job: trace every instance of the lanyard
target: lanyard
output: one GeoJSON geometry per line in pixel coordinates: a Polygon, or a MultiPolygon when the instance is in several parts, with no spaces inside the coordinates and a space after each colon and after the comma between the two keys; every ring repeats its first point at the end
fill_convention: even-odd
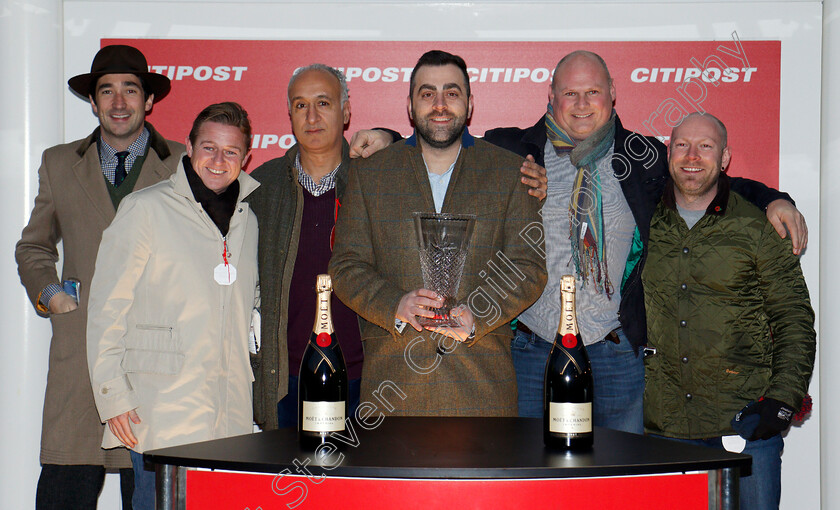
{"type": "Polygon", "coordinates": [[[214,272],[214,278],[217,283],[221,285],[230,285],[236,281],[237,275],[236,269],[233,265],[229,263],[227,255],[228,255],[226,240],[226,235],[223,239],[223,254],[222,252],[223,263],[215,267],[214,272]]]}

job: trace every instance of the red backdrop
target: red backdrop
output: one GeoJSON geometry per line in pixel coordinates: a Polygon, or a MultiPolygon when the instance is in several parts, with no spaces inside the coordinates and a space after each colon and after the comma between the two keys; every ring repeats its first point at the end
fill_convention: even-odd
{"type": "Polygon", "coordinates": [[[118,43],[136,46],[147,56],[151,70],[165,74],[173,80],[172,93],[155,107],[149,118],[167,138],[183,141],[196,114],[210,103],[229,100],[240,102],[250,113],[255,134],[250,169],[269,159],[282,155],[293,142],[286,103],[286,87],[294,69],[317,61],[343,69],[348,77],[352,111],[347,137],[355,130],[378,126],[389,127],[407,135],[412,131],[405,108],[409,74],[420,54],[435,47],[463,56],[468,65],[476,104],[469,130],[479,136],[492,127],[533,125],[545,111],[551,74],[558,59],[572,50],[585,49],[599,53],[608,64],[617,89],[616,108],[625,126],[646,135],[669,135],[668,117],[701,109],[713,113],[727,124],[733,156],[730,172],[777,186],[779,161],[780,41],[580,42],[414,42],[371,41],[258,41],[137,39],[103,39],[102,45],[118,43]]]}

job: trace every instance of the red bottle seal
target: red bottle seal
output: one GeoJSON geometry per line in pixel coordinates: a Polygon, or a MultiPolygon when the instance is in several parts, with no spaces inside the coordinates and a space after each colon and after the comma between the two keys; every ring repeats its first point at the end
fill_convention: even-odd
{"type": "Polygon", "coordinates": [[[568,349],[574,348],[577,344],[577,340],[576,335],[570,334],[566,334],[562,337],[561,342],[564,347],[568,349]]]}
{"type": "Polygon", "coordinates": [[[323,332],[319,334],[318,334],[316,338],[316,342],[318,346],[323,347],[328,347],[331,343],[331,336],[327,333],[323,333],[323,332]]]}

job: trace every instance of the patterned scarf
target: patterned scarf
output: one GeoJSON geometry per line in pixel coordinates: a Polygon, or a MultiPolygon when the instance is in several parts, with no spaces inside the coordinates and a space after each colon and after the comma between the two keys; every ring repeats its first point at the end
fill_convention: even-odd
{"type": "Polygon", "coordinates": [[[605,156],[614,143],[616,114],[614,110],[607,123],[578,144],[557,124],[553,116],[553,109],[550,103],[545,118],[547,135],[559,158],[569,155],[571,163],[577,168],[569,209],[572,256],[577,274],[585,285],[590,276],[597,291],[606,294],[609,300],[614,292],[609,278],[604,243],[604,222],[603,218],[601,182],[597,167],[598,160],[605,156]]]}

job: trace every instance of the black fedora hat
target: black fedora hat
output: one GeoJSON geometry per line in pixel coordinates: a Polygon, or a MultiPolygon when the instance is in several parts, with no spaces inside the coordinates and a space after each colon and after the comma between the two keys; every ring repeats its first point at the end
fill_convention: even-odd
{"type": "Polygon", "coordinates": [[[163,75],[149,72],[146,58],[138,49],[125,45],[110,45],[99,50],[93,60],[90,73],[78,75],[68,80],[69,87],[82,97],[87,98],[92,87],[101,76],[108,74],[133,74],[141,78],[148,88],[145,92],[154,94],[154,102],[160,101],[171,89],[170,79],[163,75]]]}

